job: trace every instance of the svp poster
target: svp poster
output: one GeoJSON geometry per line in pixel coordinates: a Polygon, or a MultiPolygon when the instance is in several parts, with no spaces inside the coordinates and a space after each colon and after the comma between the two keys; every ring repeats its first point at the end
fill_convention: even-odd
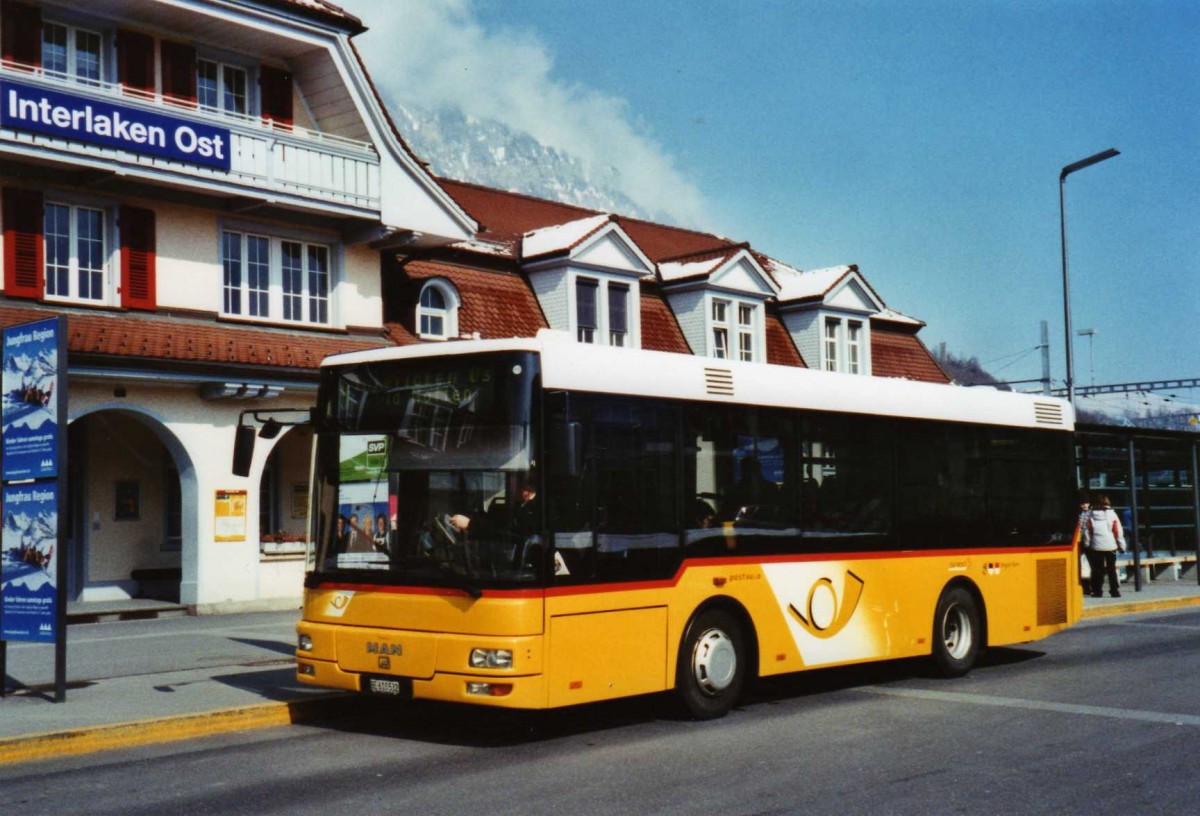
{"type": "Polygon", "coordinates": [[[57,614],[57,588],[58,492],[56,482],[38,484],[9,485],[2,488],[3,526],[0,536],[0,640],[55,642],[57,614]]]}
{"type": "Polygon", "coordinates": [[[3,332],[3,371],[0,383],[3,393],[0,415],[3,450],[3,479],[7,481],[52,478],[57,476],[59,424],[57,390],[59,386],[59,322],[56,317],[47,320],[6,328],[3,332]]]}

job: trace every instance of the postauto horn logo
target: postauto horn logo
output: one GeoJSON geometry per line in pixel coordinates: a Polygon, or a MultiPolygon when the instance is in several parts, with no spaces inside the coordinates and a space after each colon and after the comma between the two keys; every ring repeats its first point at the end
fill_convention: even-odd
{"type": "Polygon", "coordinates": [[[809,591],[804,612],[796,608],[795,604],[789,604],[788,611],[809,634],[820,639],[832,638],[846,626],[854,614],[863,591],[864,581],[852,572],[847,570],[844,585],[844,597],[839,601],[832,580],[822,577],[813,584],[809,591]]]}

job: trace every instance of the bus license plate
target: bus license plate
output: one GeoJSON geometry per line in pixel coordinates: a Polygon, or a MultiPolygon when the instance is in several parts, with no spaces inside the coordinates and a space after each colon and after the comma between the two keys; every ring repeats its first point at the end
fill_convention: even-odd
{"type": "Polygon", "coordinates": [[[393,697],[409,698],[413,695],[411,681],[406,678],[394,678],[368,677],[365,690],[372,694],[393,697]]]}

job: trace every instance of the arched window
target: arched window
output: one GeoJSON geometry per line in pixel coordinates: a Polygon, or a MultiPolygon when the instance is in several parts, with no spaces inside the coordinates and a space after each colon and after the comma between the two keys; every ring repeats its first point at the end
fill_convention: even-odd
{"type": "Polygon", "coordinates": [[[419,336],[429,339],[446,339],[457,336],[457,312],[459,305],[459,299],[456,291],[447,281],[437,280],[430,280],[424,286],[421,292],[417,312],[417,328],[419,336]]]}

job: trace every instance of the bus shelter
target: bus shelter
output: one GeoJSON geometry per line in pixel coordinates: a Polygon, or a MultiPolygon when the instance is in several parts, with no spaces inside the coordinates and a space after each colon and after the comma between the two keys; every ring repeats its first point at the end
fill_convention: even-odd
{"type": "Polygon", "coordinates": [[[1200,434],[1104,425],[1081,424],[1077,426],[1076,449],[1078,487],[1093,496],[1107,494],[1126,527],[1127,555],[1118,562],[1119,569],[1131,573],[1136,591],[1141,591],[1144,580],[1193,579],[1200,583],[1200,486],[1196,475],[1200,467],[1200,434]]]}

